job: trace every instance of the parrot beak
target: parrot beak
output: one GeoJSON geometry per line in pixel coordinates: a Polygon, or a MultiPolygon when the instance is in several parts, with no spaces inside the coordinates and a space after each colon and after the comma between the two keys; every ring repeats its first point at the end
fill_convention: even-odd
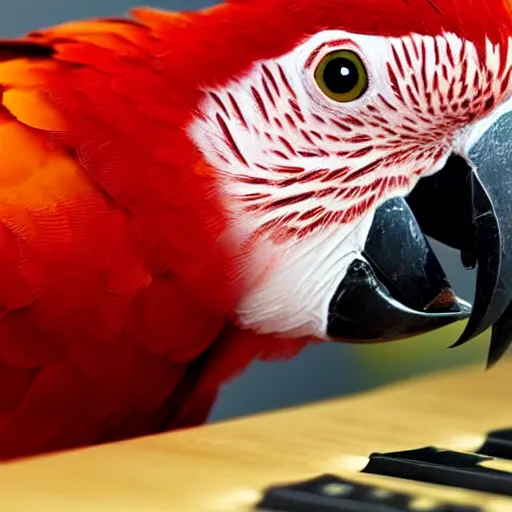
{"type": "Polygon", "coordinates": [[[471,306],[454,294],[442,269],[420,226],[404,198],[393,198],[382,205],[376,210],[364,249],[359,257],[353,261],[333,297],[329,307],[327,333],[330,338],[356,342],[390,341],[413,336],[439,328],[469,317],[471,306]]]}
{"type": "Polygon", "coordinates": [[[424,233],[439,241],[460,251],[463,262],[467,268],[477,267],[477,277],[474,302],[469,320],[460,338],[453,346],[460,346],[492,327],[487,367],[494,365],[504,354],[512,342],[512,111],[505,113],[491,124],[479,139],[461,152],[461,156],[452,156],[442,170],[432,176],[421,179],[407,199],[416,219],[424,233]]]}
{"type": "Polygon", "coordinates": [[[330,303],[328,335],[333,338],[372,342],[399,339],[427,332],[469,317],[466,327],[453,347],[460,346],[491,328],[491,338],[487,366],[491,367],[502,357],[512,343],[512,115],[511,102],[499,114],[480,121],[460,137],[459,149],[449,158],[444,168],[432,175],[421,179],[406,199],[398,198],[387,201],[376,212],[364,250],[352,264],[330,303]],[[462,261],[466,268],[478,268],[473,307],[454,294],[442,269],[427,240],[426,235],[460,251],[462,261]],[[481,136],[475,139],[476,128],[481,136]]]}

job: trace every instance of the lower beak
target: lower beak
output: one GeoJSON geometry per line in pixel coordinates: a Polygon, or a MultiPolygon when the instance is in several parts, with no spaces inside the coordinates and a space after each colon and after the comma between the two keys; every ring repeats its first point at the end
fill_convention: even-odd
{"type": "Polygon", "coordinates": [[[352,262],[330,303],[327,333],[331,338],[362,342],[390,341],[431,331],[468,317],[471,310],[470,305],[455,296],[436,257],[405,199],[395,198],[386,202],[376,210],[364,250],[359,257],[352,262]]]}
{"type": "Polygon", "coordinates": [[[458,346],[472,339],[492,327],[487,366],[493,366],[504,354],[512,342],[512,111],[502,115],[467,152],[466,158],[455,156],[451,157],[444,169],[432,176],[421,179],[407,200],[423,232],[443,243],[459,250],[464,264],[470,268],[477,267],[477,277],[473,307],[466,327],[459,339],[453,346],[458,346]]]}

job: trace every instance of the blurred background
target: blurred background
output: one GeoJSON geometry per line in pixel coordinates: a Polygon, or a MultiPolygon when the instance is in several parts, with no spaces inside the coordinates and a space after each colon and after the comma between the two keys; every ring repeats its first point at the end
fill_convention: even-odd
{"type": "MultiPolygon", "coordinates": [[[[474,362],[481,364],[483,372],[488,342],[487,335],[454,350],[448,350],[448,346],[454,342],[463,328],[462,324],[440,330],[430,335],[391,344],[365,346],[325,344],[310,347],[290,362],[254,363],[243,376],[225,386],[211,416],[212,421],[354,393],[413,376],[474,362]]],[[[215,4],[215,1],[199,0],[78,0],[0,0],[0,37],[16,36],[30,30],[83,17],[116,16],[124,14],[130,7],[144,5],[174,10],[183,9],[195,9],[215,4]]],[[[474,274],[463,269],[456,252],[434,243],[434,247],[456,292],[467,300],[472,301],[474,274]]]]}

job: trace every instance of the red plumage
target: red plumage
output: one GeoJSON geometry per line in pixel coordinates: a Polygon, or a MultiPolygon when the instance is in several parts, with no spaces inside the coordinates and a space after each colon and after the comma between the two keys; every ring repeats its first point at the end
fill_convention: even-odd
{"type": "Polygon", "coordinates": [[[448,29],[478,42],[486,35],[497,40],[511,32],[507,6],[499,0],[474,1],[472,8],[460,0],[361,1],[317,0],[236,0],[195,14],[177,14],[135,9],[133,20],[94,20],[55,27],[0,44],[0,80],[3,104],[0,119],[0,458],[14,457],[192,425],[204,421],[221,383],[241,370],[255,358],[290,357],[305,344],[304,340],[270,340],[237,331],[228,321],[242,290],[237,254],[223,236],[227,224],[214,174],[184,132],[201,98],[200,86],[220,85],[248,68],[254,61],[283,54],[309,34],[328,27],[382,35],[400,35],[413,31],[432,34],[448,29]]]}

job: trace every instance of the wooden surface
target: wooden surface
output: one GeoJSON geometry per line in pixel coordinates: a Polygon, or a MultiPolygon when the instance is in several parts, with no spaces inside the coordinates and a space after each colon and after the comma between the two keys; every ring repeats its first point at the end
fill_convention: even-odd
{"type": "Polygon", "coordinates": [[[475,448],[488,430],[512,426],[512,361],[504,361],[488,373],[481,366],[404,382],[367,394],[185,431],[167,434],[0,466],[0,510],[7,512],[186,512],[240,512],[249,510],[259,498],[260,489],[268,485],[313,477],[325,472],[332,472],[366,482],[379,484],[386,488],[418,492],[431,497],[484,505],[491,511],[512,511],[512,499],[494,497],[486,494],[363,474],[354,477],[353,468],[362,468],[371,452],[419,448],[430,444],[455,449],[475,448]]]}

